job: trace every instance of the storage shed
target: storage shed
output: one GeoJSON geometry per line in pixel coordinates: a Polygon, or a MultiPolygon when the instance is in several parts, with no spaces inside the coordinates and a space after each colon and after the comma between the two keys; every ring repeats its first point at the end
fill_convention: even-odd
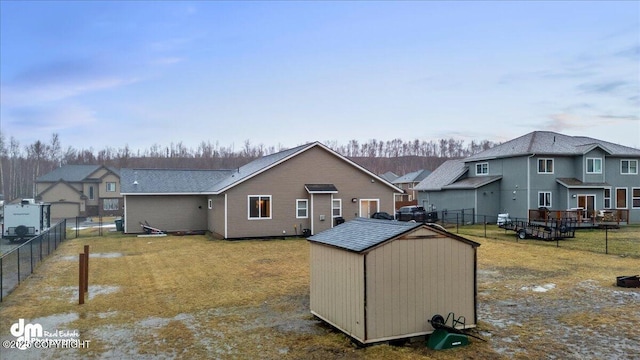
{"type": "Polygon", "coordinates": [[[363,344],[413,337],[432,333],[434,329],[428,321],[437,313],[445,317],[453,311],[455,318],[464,317],[466,328],[475,327],[477,322],[476,290],[476,249],[480,244],[448,232],[442,228],[419,223],[357,218],[310,237],[310,312],[363,344]]]}

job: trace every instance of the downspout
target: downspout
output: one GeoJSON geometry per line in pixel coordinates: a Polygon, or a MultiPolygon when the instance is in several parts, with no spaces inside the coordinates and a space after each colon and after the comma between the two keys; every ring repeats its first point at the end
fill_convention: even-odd
{"type": "Polygon", "coordinates": [[[314,195],[315,194],[311,193],[311,200],[310,219],[311,219],[310,223],[310,227],[311,235],[314,235],[314,210],[314,195]]]}

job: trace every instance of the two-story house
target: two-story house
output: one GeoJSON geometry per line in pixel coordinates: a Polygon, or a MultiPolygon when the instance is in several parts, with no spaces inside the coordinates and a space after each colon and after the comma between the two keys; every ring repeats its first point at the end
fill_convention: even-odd
{"type": "Polygon", "coordinates": [[[416,192],[413,188],[418,184],[432,172],[429,170],[420,170],[411,172],[397,178],[391,181],[392,183],[403,190],[403,194],[396,194],[396,202],[402,203],[405,205],[409,205],[404,203],[413,202],[417,199],[416,192]]]}
{"type": "Polygon", "coordinates": [[[79,217],[123,215],[123,204],[120,192],[120,175],[117,169],[100,165],[64,165],[36,179],[36,200],[51,203],[51,218],[57,219],[79,217]]]}
{"type": "Polygon", "coordinates": [[[482,221],[484,215],[495,216],[499,213],[509,213],[512,218],[530,218],[534,210],[575,210],[583,220],[594,219],[604,213],[613,213],[624,222],[640,224],[640,176],[638,169],[640,158],[640,149],[633,148],[588,137],[569,136],[553,132],[535,131],[461,160],[447,161],[415,187],[418,192],[418,203],[423,206],[435,207],[439,210],[473,209],[477,221],[482,221]]]}

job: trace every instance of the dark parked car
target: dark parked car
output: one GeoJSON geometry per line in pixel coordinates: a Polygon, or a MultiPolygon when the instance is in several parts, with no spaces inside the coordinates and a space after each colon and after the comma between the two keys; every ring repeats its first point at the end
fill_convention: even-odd
{"type": "Polygon", "coordinates": [[[415,206],[404,206],[399,209],[396,213],[396,219],[400,221],[405,221],[428,222],[438,222],[438,215],[437,211],[426,212],[423,207],[415,206]]]}
{"type": "Polygon", "coordinates": [[[375,219],[394,220],[394,217],[388,213],[386,212],[377,212],[373,214],[372,213],[371,218],[375,219]]]}
{"type": "Polygon", "coordinates": [[[395,216],[396,220],[403,221],[412,221],[421,222],[425,221],[426,217],[426,213],[423,207],[415,206],[403,206],[397,210],[395,216]]]}

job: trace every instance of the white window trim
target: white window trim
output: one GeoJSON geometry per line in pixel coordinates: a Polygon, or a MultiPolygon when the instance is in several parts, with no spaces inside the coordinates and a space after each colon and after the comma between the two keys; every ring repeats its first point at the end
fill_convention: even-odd
{"type": "Polygon", "coordinates": [[[267,220],[272,219],[272,195],[248,195],[247,198],[247,219],[250,220],[267,220]],[[256,198],[254,197],[258,197],[259,199],[264,197],[269,199],[269,217],[251,217],[251,198],[256,198]]]}
{"type": "Polygon", "coordinates": [[[586,174],[602,174],[603,170],[603,159],[601,158],[586,158],[585,170],[586,174]],[[593,164],[595,169],[595,160],[599,160],[600,164],[600,168],[599,171],[595,171],[590,172],[589,169],[589,160],[593,160],[594,162],[593,164]]]}
{"type": "Polygon", "coordinates": [[[606,209],[612,209],[612,196],[613,192],[612,188],[608,187],[610,188],[605,188],[603,191],[603,208],[606,209]],[[607,198],[606,194],[606,190],[609,190],[609,195],[607,198]],[[607,199],[609,201],[609,205],[607,208],[606,203],[607,199]]]}
{"type": "Polygon", "coordinates": [[[615,188],[614,198],[615,200],[615,209],[628,209],[629,207],[629,195],[628,188],[624,187],[619,187],[615,188]],[[621,190],[619,189],[624,189],[625,191],[625,207],[620,207],[618,204],[618,190],[621,190]]]}
{"type": "MultiPolygon", "coordinates": [[[[538,194],[538,207],[541,207],[552,208],[552,192],[550,191],[539,191],[538,194]],[[541,194],[549,194],[549,204],[540,204],[541,196],[541,194]]],[[[546,195],[545,198],[543,199],[546,199],[546,195]]]]}
{"type": "Polygon", "coordinates": [[[342,217],[342,199],[332,199],[332,212],[331,210],[332,216],[333,218],[340,217],[342,217]],[[334,207],[334,202],[338,202],[339,203],[339,207],[337,208],[339,211],[339,215],[334,215],[334,209],[335,211],[336,207],[334,207]]]}
{"type": "Polygon", "coordinates": [[[116,186],[117,188],[116,182],[106,182],[105,184],[105,188],[106,192],[116,192],[116,186]],[[110,189],[109,185],[112,184],[113,186],[113,190],[110,190],[110,189]]]}
{"type": "MultiPolygon", "coordinates": [[[[638,160],[632,159],[621,159],[620,164],[620,174],[623,175],[637,175],[638,173],[638,160]],[[624,162],[628,162],[629,164],[630,165],[630,163],[635,162],[635,172],[623,172],[622,167],[622,163],[624,162]]],[[[631,167],[631,166],[628,166],[629,170],[631,167]]]]}
{"type": "Polygon", "coordinates": [[[305,219],[309,217],[309,200],[307,199],[296,199],[296,206],[295,210],[296,218],[299,219],[305,219]],[[304,202],[305,204],[304,208],[305,212],[305,216],[299,216],[299,215],[298,211],[302,208],[299,207],[300,202],[301,203],[304,202]]]}
{"type": "Polygon", "coordinates": [[[475,167],[476,171],[476,175],[482,176],[489,175],[489,164],[488,162],[484,162],[482,163],[477,163],[475,167]],[[482,169],[483,165],[486,165],[486,173],[484,172],[478,172],[479,168],[482,169]]]}
{"type": "Polygon", "coordinates": [[[538,158],[537,167],[537,173],[540,174],[554,174],[555,168],[554,159],[552,158],[538,158]],[[550,160],[551,162],[552,171],[547,171],[541,172],[540,169],[540,162],[543,161],[544,161],[545,166],[545,170],[547,170],[546,162],[550,160]]]}
{"type": "Polygon", "coordinates": [[[631,208],[634,209],[640,209],[640,206],[634,206],[634,199],[640,199],[640,195],[639,197],[634,197],[634,190],[639,190],[640,192],[640,187],[632,187],[631,190],[631,208]]]}
{"type": "Polygon", "coordinates": [[[107,199],[103,199],[103,204],[102,206],[104,211],[115,211],[119,210],[119,199],[117,198],[105,198],[107,199]],[[113,208],[114,203],[116,204],[115,208],[113,208]],[[107,208],[106,204],[109,204],[108,208],[107,208]]]}
{"type": "Polygon", "coordinates": [[[208,209],[211,210],[213,209],[213,201],[212,199],[208,199],[208,209]]]}

